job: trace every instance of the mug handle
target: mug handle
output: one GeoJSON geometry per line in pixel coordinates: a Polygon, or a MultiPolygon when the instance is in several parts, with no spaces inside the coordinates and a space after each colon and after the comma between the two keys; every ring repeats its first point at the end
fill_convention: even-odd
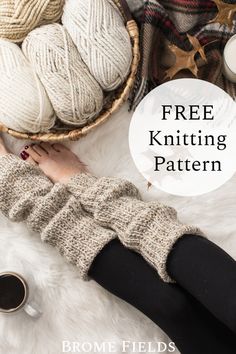
{"type": "Polygon", "coordinates": [[[42,311],[38,309],[36,305],[34,304],[26,303],[23,308],[26,313],[31,317],[34,318],[38,318],[42,315],[42,311]]]}

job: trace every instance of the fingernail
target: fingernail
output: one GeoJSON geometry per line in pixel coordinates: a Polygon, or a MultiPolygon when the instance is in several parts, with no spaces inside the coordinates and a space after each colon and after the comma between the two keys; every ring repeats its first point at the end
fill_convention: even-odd
{"type": "Polygon", "coordinates": [[[25,150],[29,149],[29,146],[27,146],[29,145],[25,146],[25,150]]]}
{"type": "Polygon", "coordinates": [[[27,160],[29,156],[29,155],[26,151],[22,151],[20,155],[23,160],[27,160]]]}

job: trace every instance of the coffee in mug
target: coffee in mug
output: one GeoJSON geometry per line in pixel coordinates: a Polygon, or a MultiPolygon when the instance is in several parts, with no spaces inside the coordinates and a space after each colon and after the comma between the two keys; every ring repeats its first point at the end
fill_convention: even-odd
{"type": "Polygon", "coordinates": [[[14,272],[5,272],[0,274],[0,312],[5,313],[12,313],[17,311],[23,308],[27,314],[33,317],[38,317],[40,313],[37,309],[28,303],[29,289],[26,280],[20,275],[14,272]]]}

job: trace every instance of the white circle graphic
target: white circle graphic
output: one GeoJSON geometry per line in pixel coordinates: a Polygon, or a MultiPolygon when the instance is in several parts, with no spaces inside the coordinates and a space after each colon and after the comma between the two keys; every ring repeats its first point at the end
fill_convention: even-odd
{"type": "Polygon", "coordinates": [[[138,169],[149,183],[168,193],[183,196],[197,196],[215,190],[231,178],[236,171],[236,103],[227,93],[218,87],[208,82],[196,79],[178,79],[166,83],[158,87],[149,93],[138,106],[132,118],[129,133],[129,144],[132,157],[138,169]]]}

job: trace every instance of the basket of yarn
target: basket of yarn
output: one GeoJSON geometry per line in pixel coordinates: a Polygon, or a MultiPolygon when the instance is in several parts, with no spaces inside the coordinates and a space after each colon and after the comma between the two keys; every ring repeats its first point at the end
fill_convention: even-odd
{"type": "Polygon", "coordinates": [[[131,17],[128,6],[125,0],[30,0],[3,0],[0,11],[0,131],[6,132],[17,138],[38,141],[51,141],[76,140],[86,135],[95,128],[106,121],[127,101],[134,83],[140,58],[139,43],[139,31],[136,23],[131,17]]]}

